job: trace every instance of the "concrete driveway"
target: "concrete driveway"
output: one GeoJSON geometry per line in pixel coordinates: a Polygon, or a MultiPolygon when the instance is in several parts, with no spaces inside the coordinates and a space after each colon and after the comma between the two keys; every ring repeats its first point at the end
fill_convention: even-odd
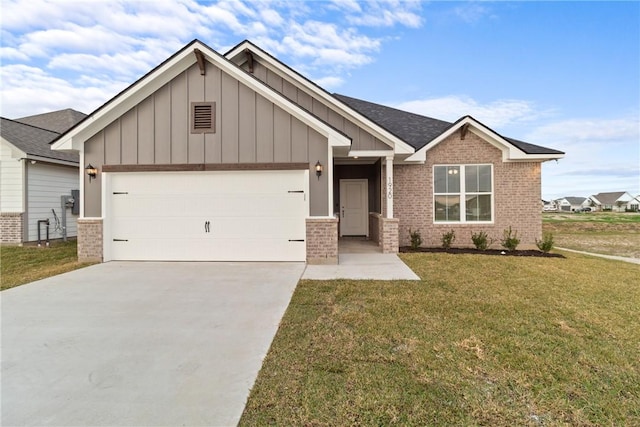
{"type": "Polygon", "coordinates": [[[305,267],[304,263],[139,263],[109,262],[1,292],[2,332],[1,424],[5,426],[37,425],[42,426],[161,426],[234,425],[238,422],[250,391],[296,285],[305,267]]]}

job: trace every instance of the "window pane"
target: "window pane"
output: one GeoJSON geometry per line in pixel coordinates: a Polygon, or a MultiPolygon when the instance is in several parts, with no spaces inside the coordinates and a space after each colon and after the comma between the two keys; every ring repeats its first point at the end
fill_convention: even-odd
{"type": "Polygon", "coordinates": [[[456,166],[447,166],[447,193],[460,193],[460,167],[456,166]]]}
{"type": "Polygon", "coordinates": [[[460,196],[436,196],[434,204],[434,213],[435,221],[460,221],[460,196]]]}
{"type": "Polygon", "coordinates": [[[478,167],[478,177],[479,187],[478,192],[491,192],[492,190],[491,185],[492,187],[491,180],[491,165],[482,165],[478,167]]]}
{"type": "Polygon", "coordinates": [[[465,197],[466,207],[466,221],[491,221],[491,195],[469,195],[465,197]]]}
{"type": "Polygon", "coordinates": [[[434,193],[446,193],[446,187],[447,167],[443,166],[436,166],[434,169],[434,193]]]}
{"type": "Polygon", "coordinates": [[[465,167],[465,180],[466,192],[478,192],[478,185],[479,187],[478,178],[478,166],[473,165],[465,167]]]}

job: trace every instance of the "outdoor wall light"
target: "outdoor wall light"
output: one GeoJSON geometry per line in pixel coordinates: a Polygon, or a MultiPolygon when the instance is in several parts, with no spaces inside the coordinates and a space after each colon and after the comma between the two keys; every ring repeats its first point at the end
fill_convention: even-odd
{"type": "Polygon", "coordinates": [[[319,180],[321,175],[322,175],[323,170],[323,166],[322,165],[318,160],[317,163],[315,165],[315,169],[318,180],[319,180]]]}
{"type": "Polygon", "coordinates": [[[97,175],[97,168],[96,168],[90,164],[85,168],[86,174],[87,174],[89,178],[89,181],[90,183],[92,178],[95,179],[97,175]]]}
{"type": "Polygon", "coordinates": [[[458,174],[458,169],[449,169],[447,174],[454,175],[458,174]]]}

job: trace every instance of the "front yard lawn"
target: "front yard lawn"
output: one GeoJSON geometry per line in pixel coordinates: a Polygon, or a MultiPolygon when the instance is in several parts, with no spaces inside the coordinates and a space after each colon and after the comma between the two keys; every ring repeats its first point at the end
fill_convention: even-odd
{"type": "Polygon", "coordinates": [[[31,245],[25,246],[0,246],[0,275],[1,289],[3,290],[34,281],[80,268],[92,263],[79,263],[77,259],[77,246],[75,240],[64,242],[52,242],[50,247],[39,247],[31,245]]]}
{"type": "Polygon", "coordinates": [[[302,281],[297,288],[248,401],[240,425],[482,425],[501,426],[524,425],[640,425],[640,286],[637,265],[567,253],[567,259],[547,258],[489,257],[479,255],[417,254],[400,255],[423,281],[302,281]]]}

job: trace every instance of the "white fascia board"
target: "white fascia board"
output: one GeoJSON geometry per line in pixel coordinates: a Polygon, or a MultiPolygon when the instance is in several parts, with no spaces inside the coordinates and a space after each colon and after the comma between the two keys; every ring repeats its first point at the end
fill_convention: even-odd
{"type": "Polygon", "coordinates": [[[350,145],[351,140],[276,92],[247,74],[223,58],[201,43],[196,42],[166,63],[125,92],[113,99],[103,108],[94,113],[77,127],[73,129],[60,140],[52,145],[52,149],[59,150],[73,150],[82,151],[84,147],[84,142],[100,130],[154,93],[196,62],[194,49],[198,49],[206,56],[207,60],[288,112],[339,145],[350,145]]]}
{"type": "Polygon", "coordinates": [[[394,152],[391,150],[350,150],[348,156],[352,158],[355,157],[382,157],[386,158],[388,156],[394,156],[394,152]]]}
{"type": "Polygon", "coordinates": [[[408,161],[417,161],[426,159],[426,152],[433,148],[460,129],[463,125],[469,125],[469,131],[473,133],[498,149],[502,151],[502,159],[504,162],[523,161],[543,161],[563,158],[565,154],[528,154],[518,148],[514,145],[507,141],[502,137],[471,117],[467,116],[441,134],[424,147],[417,151],[415,155],[408,157],[408,161]]]}
{"type": "Polygon", "coordinates": [[[279,61],[275,61],[268,53],[261,51],[255,52],[257,47],[248,42],[244,42],[231,51],[226,54],[226,58],[230,59],[242,53],[246,49],[254,52],[259,55],[260,59],[267,62],[290,80],[294,81],[316,95],[319,98],[332,105],[340,111],[343,115],[357,123],[364,129],[381,139],[386,140],[392,143],[394,151],[399,154],[413,154],[416,150],[408,144],[386,130],[351,108],[340,102],[337,102],[335,98],[305,78],[301,78],[296,74],[292,73],[290,69],[282,65],[279,61]]]}
{"type": "Polygon", "coordinates": [[[29,160],[33,160],[39,162],[44,162],[48,163],[61,165],[74,167],[77,168],[79,167],[79,163],[77,162],[63,160],[59,159],[55,159],[41,156],[33,155],[26,155],[25,159],[29,160]]]}
{"type": "Polygon", "coordinates": [[[312,114],[308,112],[276,91],[272,89],[254,77],[248,74],[233,64],[219,56],[213,53],[207,48],[203,46],[198,46],[209,61],[213,63],[220,68],[273,103],[323,135],[328,139],[330,145],[335,146],[351,146],[351,139],[341,133],[312,114]]]}

